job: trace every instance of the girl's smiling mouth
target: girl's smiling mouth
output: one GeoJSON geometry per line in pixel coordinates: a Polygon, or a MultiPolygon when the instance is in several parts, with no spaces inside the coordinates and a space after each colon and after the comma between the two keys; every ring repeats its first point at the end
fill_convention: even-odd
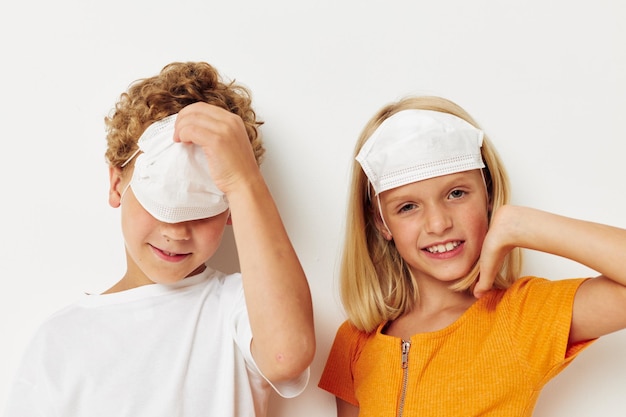
{"type": "Polygon", "coordinates": [[[461,241],[451,241],[449,242],[448,242],[427,247],[424,250],[430,253],[436,254],[448,252],[453,250],[460,246],[463,242],[461,241]]]}

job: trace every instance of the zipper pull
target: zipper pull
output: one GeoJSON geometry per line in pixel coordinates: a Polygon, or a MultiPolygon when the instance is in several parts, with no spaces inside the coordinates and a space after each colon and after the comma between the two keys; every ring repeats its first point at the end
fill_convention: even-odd
{"type": "Polygon", "coordinates": [[[402,369],[406,369],[408,366],[408,356],[411,343],[412,342],[408,341],[402,340],[402,369]]]}

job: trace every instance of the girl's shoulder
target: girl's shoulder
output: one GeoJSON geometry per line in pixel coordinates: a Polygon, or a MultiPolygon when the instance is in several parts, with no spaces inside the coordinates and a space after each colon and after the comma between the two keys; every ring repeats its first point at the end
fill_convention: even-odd
{"type": "Polygon", "coordinates": [[[577,290],[587,278],[571,278],[554,280],[533,276],[526,276],[518,279],[508,288],[491,291],[486,298],[484,306],[486,310],[506,312],[507,315],[524,315],[533,310],[546,313],[553,308],[571,310],[572,303],[577,290]]]}
{"type": "Polygon", "coordinates": [[[335,344],[339,344],[343,346],[349,346],[353,349],[357,350],[373,336],[375,332],[366,332],[359,329],[349,320],[345,320],[340,326],[337,331],[335,338],[335,344]]]}
{"type": "Polygon", "coordinates": [[[507,297],[516,297],[530,295],[570,292],[575,291],[587,278],[572,278],[552,280],[546,278],[534,276],[525,276],[516,280],[508,289],[504,290],[504,295],[507,297]]]}

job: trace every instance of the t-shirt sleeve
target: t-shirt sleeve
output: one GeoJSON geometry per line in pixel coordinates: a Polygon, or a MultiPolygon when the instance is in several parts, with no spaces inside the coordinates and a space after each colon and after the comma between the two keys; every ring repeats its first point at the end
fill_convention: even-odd
{"type": "Polygon", "coordinates": [[[574,298],[578,289],[585,279],[571,279],[552,281],[541,278],[522,278],[508,290],[502,304],[507,308],[510,320],[508,332],[511,336],[513,345],[517,347],[520,361],[526,365],[529,372],[539,373],[547,381],[564,369],[582,350],[591,344],[592,340],[576,344],[572,346],[568,345],[573,309],[574,298]]]}
{"type": "Polygon", "coordinates": [[[38,391],[37,387],[26,381],[21,379],[15,381],[12,387],[3,416],[8,417],[18,416],[23,417],[41,417],[46,416],[44,410],[40,409],[41,403],[41,395],[38,391]]]}
{"type": "Polygon", "coordinates": [[[355,395],[355,389],[352,369],[353,363],[357,360],[359,342],[361,333],[352,325],[347,320],[339,328],[337,332],[321,377],[318,386],[343,400],[358,407],[358,402],[355,395]]]}
{"type": "Polygon", "coordinates": [[[45,417],[54,415],[51,399],[40,375],[43,368],[41,364],[41,359],[44,355],[43,344],[39,332],[30,342],[22,357],[21,362],[14,377],[5,408],[2,417],[45,417]]]}

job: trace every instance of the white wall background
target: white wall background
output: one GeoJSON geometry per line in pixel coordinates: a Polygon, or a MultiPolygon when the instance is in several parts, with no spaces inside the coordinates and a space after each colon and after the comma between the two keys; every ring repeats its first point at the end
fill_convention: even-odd
{"type": "MultiPolygon", "coordinates": [[[[2,188],[0,254],[0,408],[4,403],[12,376],[23,349],[38,324],[52,312],[73,301],[82,291],[102,291],[118,280],[125,268],[117,211],[108,206],[103,117],[132,80],[155,74],[170,61],[205,60],[252,89],[259,115],[267,122],[263,130],[268,151],[264,170],[310,282],[314,300],[318,346],[309,389],[296,400],[273,399],[271,416],[334,416],[334,399],[316,386],[335,331],[343,317],[337,294],[337,271],[352,147],[364,123],[381,105],[410,93],[438,94],[453,99],[473,114],[495,143],[511,173],[515,202],[567,215],[626,227],[626,194],[624,166],[626,148],[626,7],[621,0],[571,1],[421,0],[213,1],[111,0],[103,2],[73,0],[17,2],[8,0],[0,6],[2,148],[0,154],[2,188]]],[[[543,391],[535,415],[541,417],[626,416],[623,395],[626,383],[626,331],[605,337],[585,352],[543,391]]],[[[570,262],[532,253],[527,256],[527,272],[557,278],[588,275],[592,272],[570,262]]],[[[224,256],[232,253],[232,242],[227,241],[224,256]]],[[[231,269],[232,260],[219,263],[231,269]]]]}

